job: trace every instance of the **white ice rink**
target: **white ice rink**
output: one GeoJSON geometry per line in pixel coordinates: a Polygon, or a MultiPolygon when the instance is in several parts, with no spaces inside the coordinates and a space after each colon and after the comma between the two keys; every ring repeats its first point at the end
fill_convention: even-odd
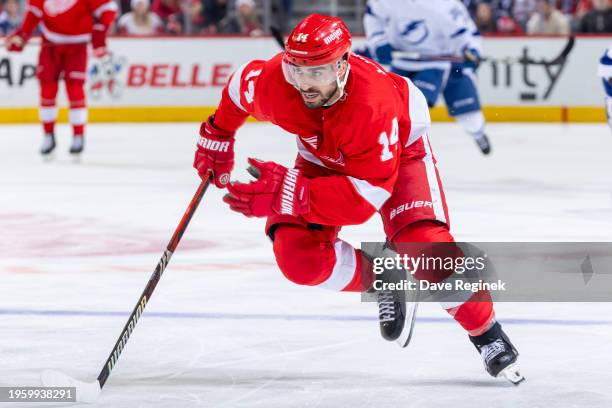
{"type": "MultiPolygon", "coordinates": [[[[295,285],[285,280],[275,265],[270,244],[263,234],[263,220],[247,219],[231,212],[221,201],[222,192],[210,188],[97,403],[101,407],[419,407],[543,407],[612,407],[612,304],[497,304],[497,315],[519,350],[521,366],[527,381],[518,387],[490,378],[462,329],[435,304],[424,304],[420,310],[413,342],[406,350],[379,338],[375,304],[361,304],[357,294],[335,293],[295,285]]],[[[95,379],[199,182],[191,166],[198,124],[128,125],[90,125],[85,154],[80,164],[73,163],[68,154],[69,127],[59,127],[59,145],[55,161],[44,164],[37,152],[40,140],[39,126],[0,126],[0,386],[39,385],[39,371],[48,368],[59,369],[85,381],[95,379]]],[[[612,136],[606,125],[490,125],[489,130],[494,150],[491,157],[482,157],[471,140],[454,124],[435,124],[431,136],[447,195],[455,238],[467,241],[612,241],[612,136]]],[[[246,155],[291,164],[295,154],[294,139],[269,125],[249,124],[238,133],[236,177],[245,179],[246,155]]],[[[357,246],[360,241],[384,239],[378,218],[368,224],[344,229],[343,236],[357,246]]],[[[73,404],[38,404],[51,407],[73,404]]]]}

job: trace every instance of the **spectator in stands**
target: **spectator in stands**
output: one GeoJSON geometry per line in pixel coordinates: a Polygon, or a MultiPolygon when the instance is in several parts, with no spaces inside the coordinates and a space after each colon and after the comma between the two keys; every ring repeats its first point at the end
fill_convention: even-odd
{"type": "Polygon", "coordinates": [[[584,16],[587,13],[593,9],[593,5],[591,0],[579,0],[576,11],[575,16],[577,19],[581,20],[584,16]]]}
{"type": "Polygon", "coordinates": [[[21,20],[20,5],[18,0],[5,0],[2,9],[0,13],[0,35],[7,35],[18,29],[21,25],[21,20]]]}
{"type": "Polygon", "coordinates": [[[187,18],[189,33],[200,33],[204,27],[205,20],[204,17],[204,7],[203,0],[187,0],[187,18]]]}
{"type": "Polygon", "coordinates": [[[569,17],[573,16],[576,12],[579,0],[556,0],[556,4],[558,8],[561,12],[569,17]]]}
{"type": "Polygon", "coordinates": [[[487,2],[481,2],[477,4],[476,9],[475,22],[478,29],[481,33],[487,33],[496,32],[497,28],[493,16],[493,12],[491,3],[487,2]]]}
{"type": "Polygon", "coordinates": [[[511,16],[513,10],[514,4],[514,0],[492,0],[493,14],[493,18],[497,21],[500,17],[505,16],[511,16]]]}
{"type": "Polygon", "coordinates": [[[117,25],[118,29],[118,33],[130,35],[153,35],[163,32],[163,23],[160,17],[149,10],[150,5],[148,0],[131,0],[131,5],[132,11],[125,14],[119,18],[117,25]]]}
{"type": "Polygon", "coordinates": [[[498,18],[496,22],[497,32],[507,34],[524,34],[523,30],[519,23],[513,19],[510,15],[503,15],[498,18]]]}
{"type": "Polygon", "coordinates": [[[527,23],[529,19],[535,12],[535,0],[515,0],[512,11],[512,15],[514,19],[521,27],[525,31],[527,27],[527,23]]]}
{"type": "Polygon", "coordinates": [[[523,33],[523,31],[519,24],[509,15],[508,11],[502,9],[496,10],[492,9],[495,3],[481,2],[477,4],[475,22],[478,28],[481,33],[494,33],[517,34],[523,33]],[[495,12],[498,16],[496,17],[495,12]]]}
{"type": "Polygon", "coordinates": [[[477,6],[480,2],[477,0],[461,0],[470,14],[471,18],[475,20],[476,18],[476,12],[477,6]]]}
{"type": "Polygon", "coordinates": [[[219,32],[240,34],[252,36],[259,36],[263,34],[263,32],[259,18],[254,0],[236,0],[235,7],[235,11],[232,15],[228,16],[219,22],[219,32]]]}
{"type": "Polygon", "coordinates": [[[203,31],[210,34],[214,34],[218,32],[218,27],[220,23],[228,14],[228,0],[204,0],[204,27],[203,31]]]}
{"type": "Polygon", "coordinates": [[[570,24],[568,18],[559,11],[554,5],[553,0],[536,0],[536,12],[532,15],[527,24],[527,32],[530,34],[569,34],[570,30],[570,24]]]}
{"type": "Polygon", "coordinates": [[[271,25],[277,28],[282,32],[286,32],[287,30],[291,30],[291,20],[293,12],[293,0],[271,0],[269,4],[271,5],[271,25]]]}
{"type": "Polygon", "coordinates": [[[153,0],[153,4],[151,10],[160,17],[164,25],[164,32],[172,34],[179,34],[183,33],[183,22],[184,18],[180,2],[179,0],[153,0]]]}
{"type": "Polygon", "coordinates": [[[612,33],[612,10],[610,4],[610,0],[592,0],[593,5],[593,9],[585,14],[578,26],[578,31],[582,33],[612,33]]]}

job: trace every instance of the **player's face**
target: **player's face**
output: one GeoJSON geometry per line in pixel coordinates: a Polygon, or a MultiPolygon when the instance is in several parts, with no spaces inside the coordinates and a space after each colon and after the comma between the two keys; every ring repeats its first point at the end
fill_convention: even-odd
{"type": "Polygon", "coordinates": [[[309,108],[318,108],[324,105],[338,93],[338,85],[339,63],[316,66],[297,66],[284,61],[283,64],[283,70],[286,80],[298,89],[305,104],[309,108]]]}
{"type": "Polygon", "coordinates": [[[320,86],[309,86],[307,85],[299,87],[299,91],[306,106],[313,109],[321,107],[327,103],[338,91],[338,86],[335,81],[331,84],[320,86]]]}

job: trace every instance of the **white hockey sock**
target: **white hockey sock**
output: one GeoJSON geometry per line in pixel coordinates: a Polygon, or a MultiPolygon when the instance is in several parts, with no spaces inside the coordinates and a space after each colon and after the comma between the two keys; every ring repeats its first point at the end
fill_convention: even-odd
{"type": "Polygon", "coordinates": [[[481,110],[476,112],[471,112],[456,116],[455,118],[459,124],[463,127],[465,131],[469,134],[475,139],[479,139],[484,136],[485,128],[485,120],[481,110]]]}
{"type": "Polygon", "coordinates": [[[46,123],[52,122],[56,122],[58,114],[58,110],[56,106],[48,107],[50,106],[41,106],[39,110],[39,115],[41,122],[46,123]]]}
{"type": "Polygon", "coordinates": [[[69,111],[69,120],[70,124],[75,125],[84,125],[87,121],[87,108],[71,108],[69,111]]]}

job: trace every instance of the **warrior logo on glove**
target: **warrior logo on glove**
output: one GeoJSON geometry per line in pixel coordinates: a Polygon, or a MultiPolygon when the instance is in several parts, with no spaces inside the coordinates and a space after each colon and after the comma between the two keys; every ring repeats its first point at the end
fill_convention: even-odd
{"type": "Polygon", "coordinates": [[[229,183],[231,171],[234,165],[234,132],[228,132],[215,126],[214,121],[214,115],[211,115],[206,122],[202,124],[193,166],[195,167],[202,178],[210,171],[212,171],[214,183],[218,188],[223,188],[229,183]]]}
{"type": "Polygon", "coordinates": [[[289,169],[273,162],[264,162],[250,157],[249,162],[250,166],[247,170],[256,180],[249,183],[236,183],[226,185],[229,193],[224,197],[224,201],[229,204],[231,209],[248,217],[266,217],[277,214],[296,215],[304,214],[309,211],[309,180],[302,176],[300,171],[296,169],[289,169]]]}

